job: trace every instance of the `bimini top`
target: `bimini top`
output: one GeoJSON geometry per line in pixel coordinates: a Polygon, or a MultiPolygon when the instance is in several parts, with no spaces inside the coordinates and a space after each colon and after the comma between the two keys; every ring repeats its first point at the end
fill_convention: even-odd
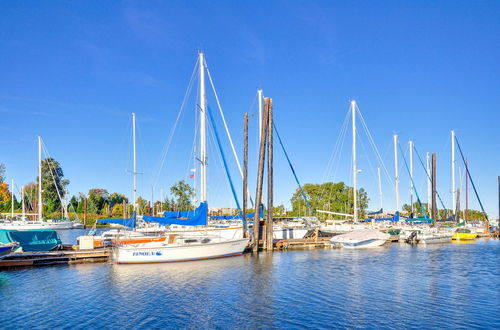
{"type": "Polygon", "coordinates": [[[168,212],[164,212],[164,217],[143,216],[143,220],[146,222],[155,222],[161,225],[166,226],[175,224],[177,225],[194,226],[203,225],[207,225],[208,207],[207,202],[202,202],[199,207],[194,210],[186,211],[168,212]]]}

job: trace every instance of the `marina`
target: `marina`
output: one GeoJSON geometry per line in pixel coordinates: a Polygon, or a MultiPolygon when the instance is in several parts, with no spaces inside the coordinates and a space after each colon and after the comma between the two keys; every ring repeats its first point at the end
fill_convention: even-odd
{"type": "Polygon", "coordinates": [[[0,3],[0,45],[0,304],[1,329],[483,329],[500,329],[500,219],[499,86],[500,2],[351,2],[347,1],[265,2],[28,2],[21,0],[0,3]]]}

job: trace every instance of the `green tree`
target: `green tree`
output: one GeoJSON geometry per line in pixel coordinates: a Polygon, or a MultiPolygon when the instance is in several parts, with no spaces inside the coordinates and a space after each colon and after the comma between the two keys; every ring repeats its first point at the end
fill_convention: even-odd
{"type": "Polygon", "coordinates": [[[101,214],[101,210],[102,210],[105,203],[109,202],[109,194],[107,190],[105,189],[94,188],[89,190],[88,195],[88,202],[87,206],[89,214],[90,213],[94,213],[101,214]]]}
{"type": "Polygon", "coordinates": [[[50,157],[43,160],[41,165],[42,183],[42,200],[47,206],[47,212],[53,212],[61,209],[61,201],[65,196],[66,188],[69,183],[69,179],[64,179],[64,173],[59,163],[53,158],[50,157]]]}
{"type": "Polygon", "coordinates": [[[181,180],[176,183],[170,188],[170,192],[173,196],[173,200],[176,209],[181,210],[188,210],[194,208],[191,202],[191,198],[193,195],[194,191],[192,187],[187,183],[183,180],[181,180]]]}
{"type": "MultiPolygon", "coordinates": [[[[327,182],[322,184],[305,184],[303,187],[304,192],[313,210],[323,210],[349,214],[353,214],[354,207],[353,198],[353,188],[348,186],[343,182],[334,183],[332,182],[327,182]]],[[[292,210],[289,214],[293,216],[302,215],[311,215],[299,189],[297,189],[291,198],[292,210]]],[[[365,217],[369,199],[365,190],[362,188],[357,191],[358,201],[358,217],[361,218],[365,217]]],[[[321,219],[325,219],[329,217],[327,214],[317,214],[321,219]]]]}
{"type": "Polygon", "coordinates": [[[146,200],[141,197],[138,197],[136,201],[137,205],[137,213],[141,215],[143,215],[147,214],[149,210],[148,203],[146,200]]]}
{"type": "Polygon", "coordinates": [[[128,199],[126,198],[124,194],[120,194],[115,192],[111,194],[109,198],[109,203],[111,207],[113,207],[117,204],[122,204],[125,200],[125,203],[128,203],[128,199]]]}

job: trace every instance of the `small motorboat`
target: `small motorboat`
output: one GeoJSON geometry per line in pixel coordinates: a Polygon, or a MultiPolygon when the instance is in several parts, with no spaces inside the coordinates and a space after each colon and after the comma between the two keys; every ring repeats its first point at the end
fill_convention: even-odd
{"type": "Polygon", "coordinates": [[[359,229],[348,233],[335,236],[330,239],[332,243],[341,245],[342,247],[351,249],[370,248],[378,247],[383,245],[390,239],[391,235],[374,229],[359,229]]]}
{"type": "Polygon", "coordinates": [[[453,233],[452,240],[472,240],[476,239],[478,235],[477,233],[473,232],[469,229],[463,228],[459,228],[453,233]]]}
{"type": "Polygon", "coordinates": [[[13,242],[6,244],[0,243],[0,259],[6,256],[15,250],[19,245],[17,242],[13,242]]]}
{"type": "Polygon", "coordinates": [[[442,232],[435,230],[427,229],[429,230],[423,229],[409,229],[403,230],[400,234],[400,242],[405,242],[409,244],[435,244],[446,243],[451,242],[452,236],[453,234],[449,232],[442,232]]]}

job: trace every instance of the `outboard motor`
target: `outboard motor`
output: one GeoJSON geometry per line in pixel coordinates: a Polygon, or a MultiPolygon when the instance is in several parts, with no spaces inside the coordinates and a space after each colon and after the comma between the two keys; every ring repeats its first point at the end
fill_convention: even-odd
{"type": "Polygon", "coordinates": [[[415,231],[413,231],[405,241],[406,243],[410,244],[414,245],[412,244],[417,244],[417,232],[415,231]]]}

